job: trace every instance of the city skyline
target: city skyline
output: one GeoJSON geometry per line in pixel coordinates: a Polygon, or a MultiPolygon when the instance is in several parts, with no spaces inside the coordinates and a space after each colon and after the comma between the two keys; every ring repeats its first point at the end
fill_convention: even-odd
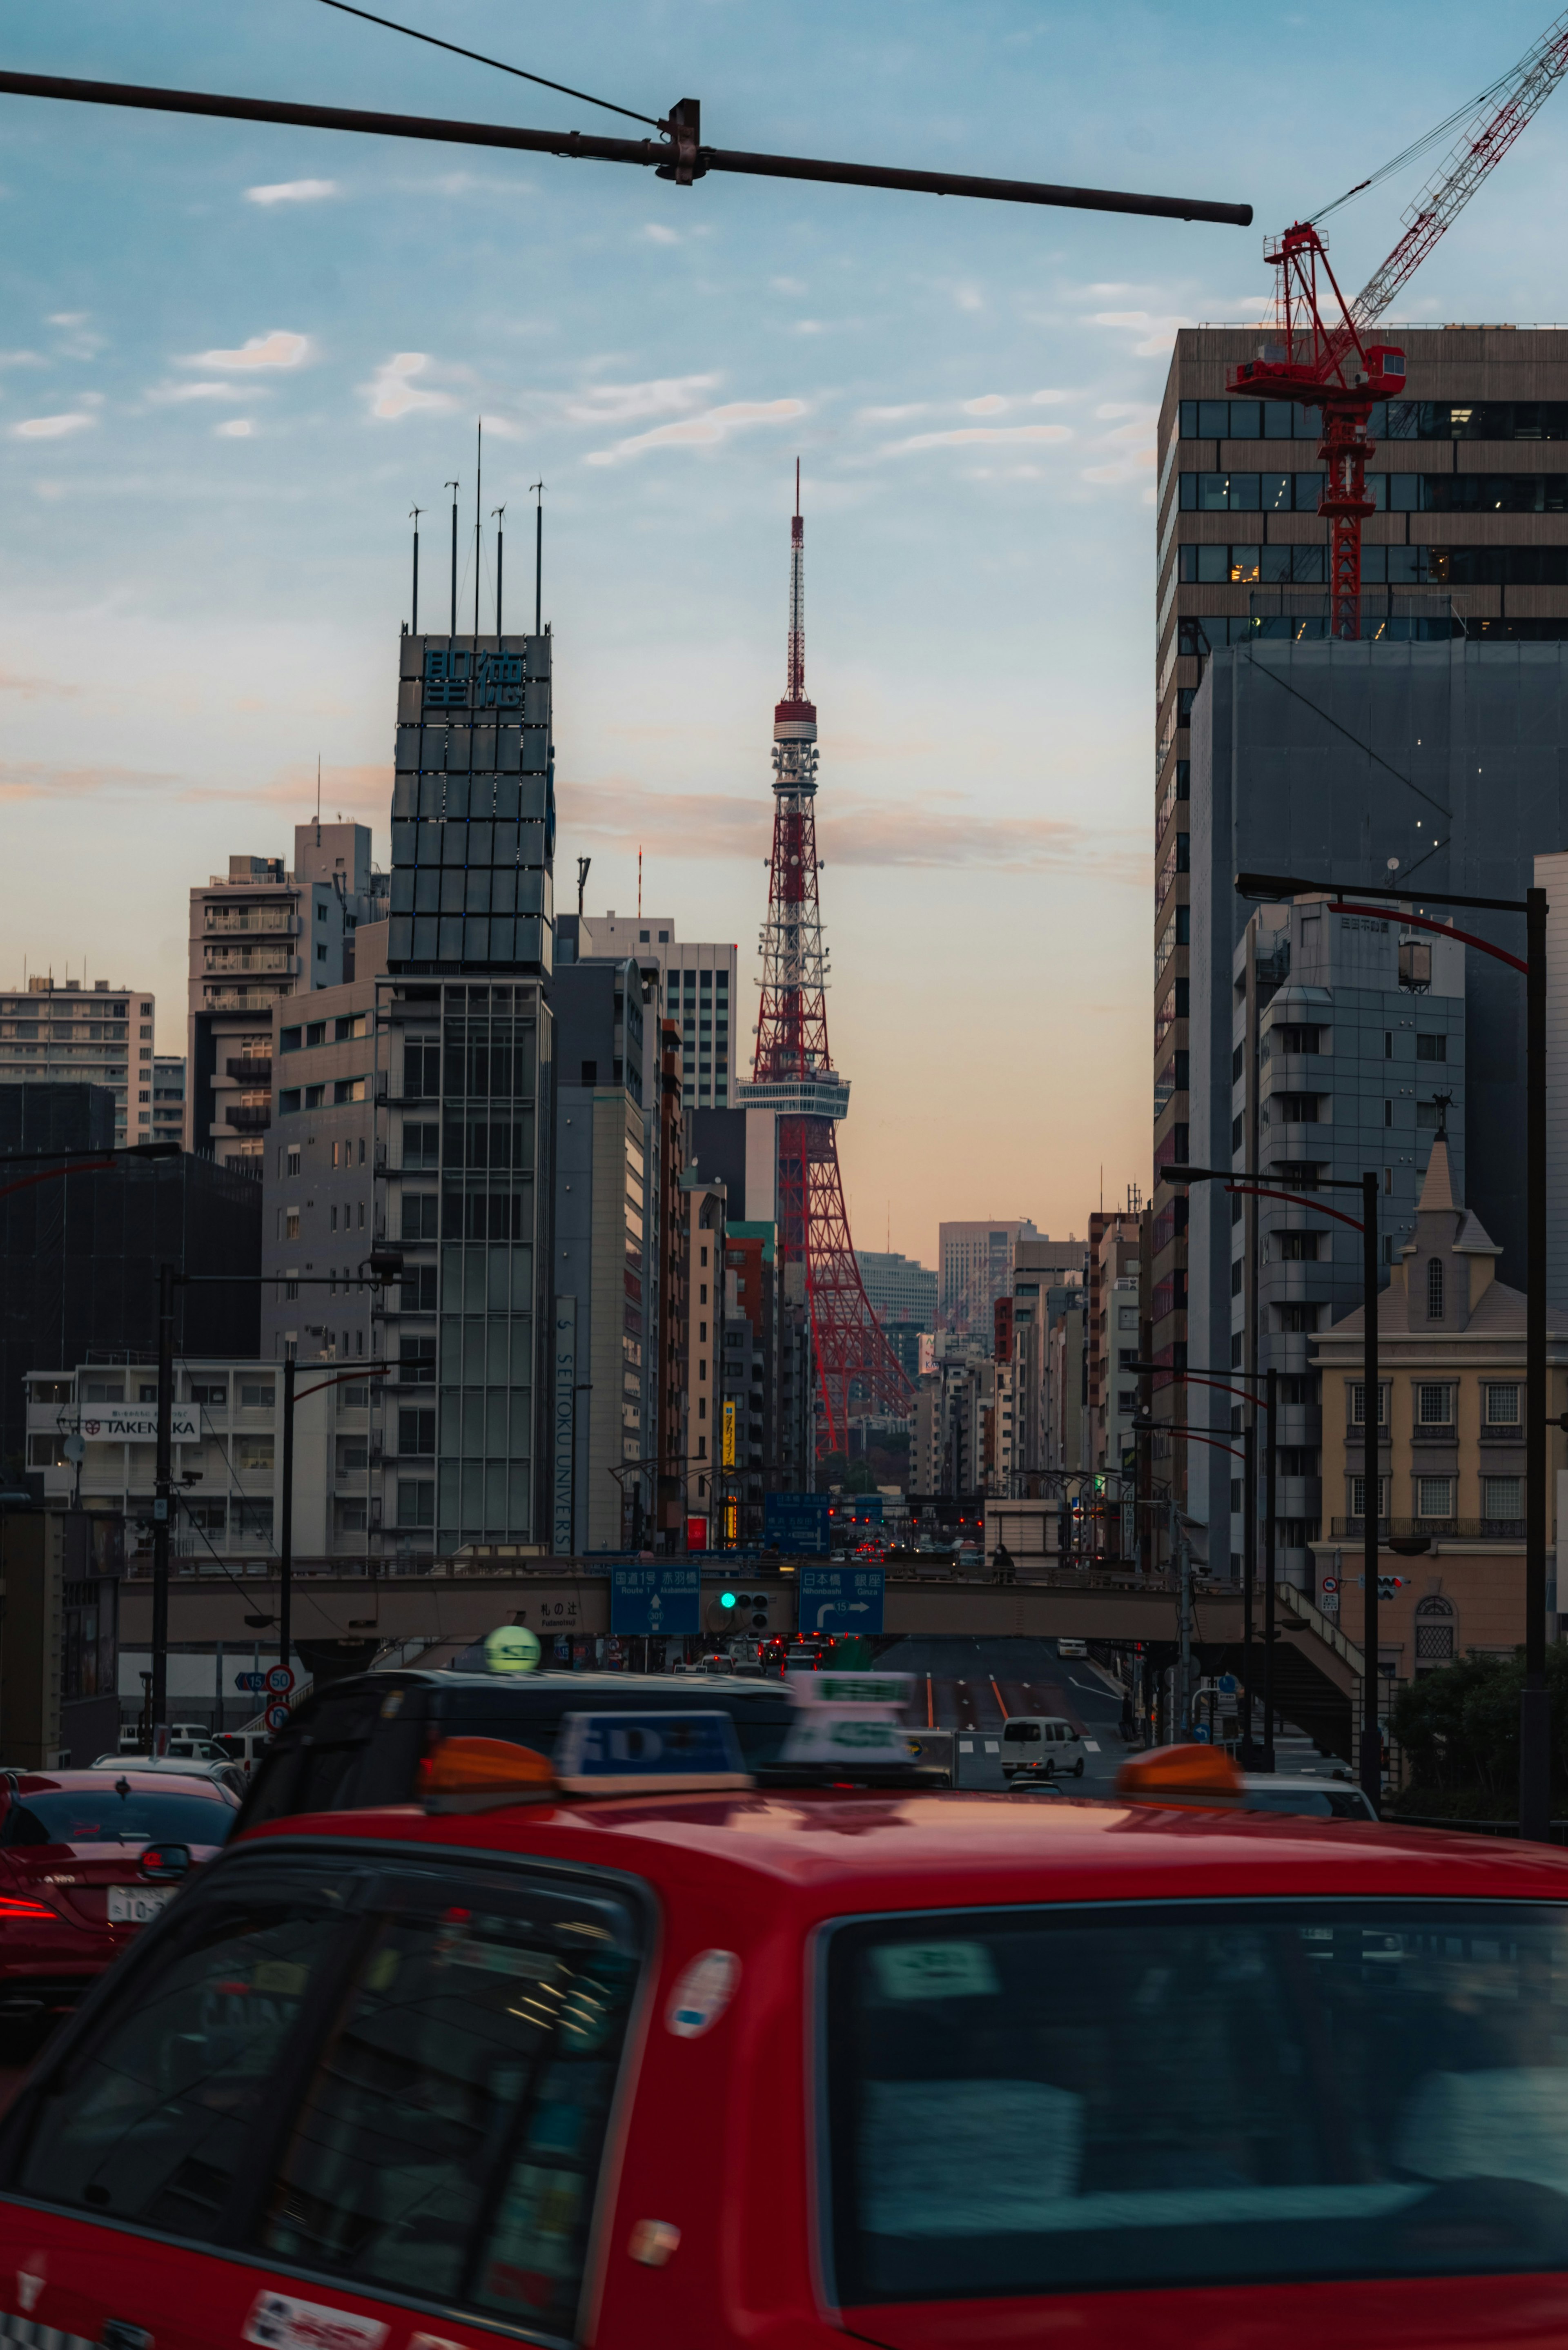
{"type": "MultiPolygon", "coordinates": [[[[11,968],[140,974],[169,1003],[182,983],[186,895],[234,853],[281,854],[324,769],[323,809],[369,822],[384,865],[390,780],[386,639],[408,606],[407,506],[424,504],[425,597],[445,602],[446,478],[461,477],[460,543],[472,532],[473,420],[485,416],[485,508],[507,505],[509,612],[532,607],[532,479],[546,480],[545,610],[557,630],[560,855],[593,854],[590,910],[636,906],[636,881],[691,935],[736,938],[748,996],[765,897],[767,717],[784,669],[776,546],[797,447],[814,541],[808,621],[821,721],[835,1053],[856,1084],[845,1183],[875,1239],[929,1263],[939,1220],[1025,1211],[1044,1230],[1079,1227],[1093,1199],[1147,1180],[1153,423],[1177,321],[1257,315],[1267,288],[1255,233],[710,182],[687,194],[635,174],[251,126],[141,120],[5,100],[0,169],[13,221],[0,438],[13,517],[0,575],[7,743],[0,774],[18,892],[11,968]],[[948,1118],[930,1118],[933,1067],[965,1072],[948,1118]]],[[[1445,5],[1414,57],[1397,16],[1355,26],[1364,74],[1331,125],[1281,96],[1281,47],[1320,54],[1305,18],[1243,26],[1200,9],[1201,39],[1145,14],[1111,29],[1007,6],[970,18],[965,52],[923,53],[936,12],[737,25],[615,5],[524,59],[501,10],[476,1],[442,29],[636,106],[700,88],[708,135],[741,143],[1251,200],[1262,233],[1354,180],[1492,77],[1540,28],[1522,5],[1477,24],[1445,5]]],[[[583,109],[299,5],[263,33],[169,0],[130,30],[105,6],[16,31],[18,67],[542,122],[579,120],[583,109]]],[[[1531,317],[1550,306],[1548,236],[1564,171],[1551,109],[1418,279],[1403,316],[1531,317]]],[[[1418,172],[1344,216],[1347,275],[1381,255],[1418,172]]]]}

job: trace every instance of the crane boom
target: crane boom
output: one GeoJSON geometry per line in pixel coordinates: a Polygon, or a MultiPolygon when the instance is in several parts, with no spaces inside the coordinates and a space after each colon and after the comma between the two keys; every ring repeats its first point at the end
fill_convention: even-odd
{"type": "Polygon", "coordinates": [[[1295,223],[1281,237],[1265,242],[1265,257],[1280,270],[1276,291],[1277,340],[1231,371],[1230,389],[1287,398],[1323,413],[1323,437],[1318,452],[1327,467],[1318,510],[1330,523],[1331,633],[1336,637],[1360,634],[1361,528],[1375,506],[1366,494],[1365,466],[1375,447],[1366,430],[1374,406],[1405,388],[1404,352],[1369,341],[1369,330],[1568,71],[1568,13],[1563,14],[1508,74],[1490,89],[1456,148],[1404,214],[1402,238],[1355,300],[1346,304],[1328,263],[1326,244],[1312,221],[1295,223]],[[1329,323],[1317,296],[1320,266],[1339,317],[1329,323]]]}
{"type": "Polygon", "coordinates": [[[1553,23],[1488,99],[1442,166],[1403,214],[1404,235],[1351,306],[1351,318],[1364,331],[1378,318],[1568,72],[1568,15],[1567,11],[1553,23]]]}

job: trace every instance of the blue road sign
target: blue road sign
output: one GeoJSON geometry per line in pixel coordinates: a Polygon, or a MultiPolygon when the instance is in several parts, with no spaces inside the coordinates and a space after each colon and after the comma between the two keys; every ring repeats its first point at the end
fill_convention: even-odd
{"type": "Polygon", "coordinates": [[[245,1670],[236,1672],[234,1676],[234,1687],[243,1691],[260,1692],[267,1687],[267,1676],[265,1672],[245,1670]]]}
{"type": "Polygon", "coordinates": [[[845,1565],[826,1567],[803,1566],[799,1572],[799,1630],[804,1633],[876,1634],[882,1632],[885,1577],[882,1569],[845,1565]]]}
{"type": "Polygon", "coordinates": [[[696,1565],[673,1565],[659,1563],[611,1566],[611,1632],[618,1635],[696,1634],[701,1630],[700,1615],[701,1570],[696,1565]]]}
{"type": "Polygon", "coordinates": [[[830,1497],[823,1493],[790,1492],[770,1492],[764,1495],[764,1544],[794,1555],[826,1555],[829,1549],[830,1497]]]}

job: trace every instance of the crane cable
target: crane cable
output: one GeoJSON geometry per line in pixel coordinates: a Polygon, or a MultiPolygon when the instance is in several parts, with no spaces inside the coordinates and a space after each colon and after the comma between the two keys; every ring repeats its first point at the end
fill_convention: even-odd
{"type": "Polygon", "coordinates": [[[1366,179],[1351,187],[1337,198],[1305,217],[1312,225],[1318,225],[1345,205],[1404,170],[1423,156],[1460,126],[1474,121],[1481,110],[1489,107],[1533,64],[1553,34],[1561,30],[1564,20],[1561,18],[1523,57],[1480,91],[1366,179]]]}
{"type": "Polygon", "coordinates": [[[623,117],[659,129],[663,127],[658,119],[639,113],[489,57],[350,5],[348,0],[322,0],[322,5],[454,54],[623,117]]]}

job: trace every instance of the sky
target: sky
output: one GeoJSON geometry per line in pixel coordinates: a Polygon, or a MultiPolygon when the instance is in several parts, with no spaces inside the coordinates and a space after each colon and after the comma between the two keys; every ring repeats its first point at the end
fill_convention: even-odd
{"type": "MultiPolygon", "coordinates": [[[[1332,199],[1506,70],[1544,28],[1538,4],[1255,10],[1219,0],[1092,10],[1026,0],[597,0],[547,13],[493,0],[381,0],[380,12],[650,116],[696,94],[711,144],[1251,202],[1250,230],[715,176],[684,191],[624,166],[0,97],[0,813],[5,840],[5,985],[29,968],[158,990],[160,1050],[182,1051],[188,890],[240,853],[285,855],[314,805],[369,822],[386,861],[397,633],[410,608],[410,507],[423,506],[423,619],[445,609],[450,480],[459,481],[462,610],[472,615],[476,420],[483,418],[482,627],[493,610],[494,507],[505,506],[507,616],[531,601],[532,483],[545,483],[545,615],[555,629],[560,902],[588,854],[590,910],[642,903],[690,937],[736,941],[750,978],[765,905],[772,704],[783,691],[790,510],[798,454],[806,518],[807,681],[821,716],[819,832],[834,1056],[853,1085],[840,1149],[856,1240],[934,1261],[940,1219],[1026,1215],[1057,1236],[1147,1182],[1151,1111],[1154,421],[1178,325],[1258,317],[1269,295],[1261,236],[1332,199]]],[[[64,0],[5,20],[12,69],[632,136],[639,126],[303,0],[217,9],[188,0],[64,0]]],[[[1399,301],[1402,319],[1551,320],[1568,185],[1568,96],[1555,98],[1399,301]]],[[[1394,243],[1420,166],[1335,216],[1334,264],[1357,286],[1394,243]]]]}

